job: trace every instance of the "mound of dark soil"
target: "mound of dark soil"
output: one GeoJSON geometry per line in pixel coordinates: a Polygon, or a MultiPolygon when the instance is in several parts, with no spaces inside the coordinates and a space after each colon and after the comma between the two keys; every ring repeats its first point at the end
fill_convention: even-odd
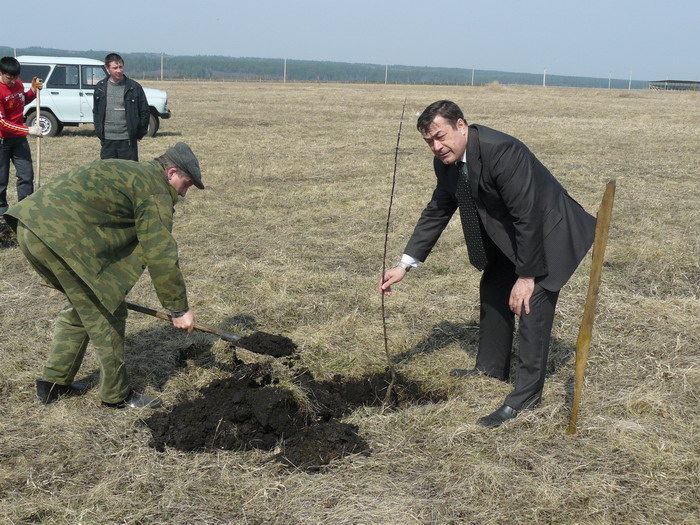
{"type": "Polygon", "coordinates": [[[282,357],[291,355],[296,352],[297,346],[292,340],[284,336],[257,331],[250,335],[242,338],[234,345],[259,354],[269,355],[275,357],[282,357]]]}
{"type": "MultiPolygon", "coordinates": [[[[205,451],[214,449],[241,450],[252,448],[272,451],[278,445],[282,451],[273,457],[286,465],[307,470],[318,470],[333,461],[354,453],[370,454],[369,445],[360,437],[356,426],[338,421],[346,414],[358,406],[380,405],[385,395],[390,378],[388,373],[345,382],[340,375],[329,381],[317,381],[306,371],[296,378],[314,408],[313,414],[301,409],[291,390],[281,387],[273,380],[269,364],[239,364],[232,377],[215,381],[200,391],[202,396],[178,404],[169,412],[156,412],[145,421],[152,435],[149,445],[161,451],[167,446],[186,451],[205,451]]],[[[417,385],[399,376],[392,390],[394,406],[441,400],[444,396],[423,393],[417,385]]]]}

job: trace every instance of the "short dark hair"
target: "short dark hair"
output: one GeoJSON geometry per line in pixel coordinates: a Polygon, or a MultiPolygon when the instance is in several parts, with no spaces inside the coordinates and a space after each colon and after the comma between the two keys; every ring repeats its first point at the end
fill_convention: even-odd
{"type": "Polygon", "coordinates": [[[123,59],[119,54],[115,53],[111,53],[107,55],[106,56],[104,60],[105,64],[108,68],[110,63],[113,62],[124,64],[124,60],[123,59]]]}
{"type": "Polygon", "coordinates": [[[188,172],[181,168],[177,165],[175,163],[166,153],[154,159],[159,162],[166,172],[171,168],[175,168],[181,176],[186,176],[192,179],[192,177],[188,172]]]}
{"type": "Polygon", "coordinates": [[[178,168],[178,171],[180,171],[179,169],[171,159],[165,154],[164,154],[154,159],[156,160],[160,163],[163,168],[167,171],[171,168],[178,168]]]}
{"type": "Polygon", "coordinates": [[[436,117],[440,116],[449,122],[455,129],[457,125],[457,120],[461,119],[467,123],[461,110],[457,104],[448,100],[439,100],[428,106],[419,117],[417,123],[417,128],[419,132],[426,133],[429,129],[436,117]]]}
{"type": "Polygon", "coordinates": [[[3,57],[0,61],[0,72],[13,77],[19,76],[21,70],[21,66],[19,62],[13,57],[3,57]]]}

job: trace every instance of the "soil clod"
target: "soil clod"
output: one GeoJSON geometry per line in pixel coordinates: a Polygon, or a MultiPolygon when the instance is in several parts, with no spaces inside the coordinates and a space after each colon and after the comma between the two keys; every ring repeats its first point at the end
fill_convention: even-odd
{"type": "Polygon", "coordinates": [[[281,335],[270,334],[265,332],[257,331],[250,335],[242,338],[235,345],[255,353],[273,356],[274,357],[281,357],[288,356],[296,352],[298,346],[290,339],[281,335]]]}

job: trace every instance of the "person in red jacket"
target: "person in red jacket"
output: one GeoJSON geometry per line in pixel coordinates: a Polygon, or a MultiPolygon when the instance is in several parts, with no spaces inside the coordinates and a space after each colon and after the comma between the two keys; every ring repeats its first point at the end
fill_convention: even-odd
{"type": "Polygon", "coordinates": [[[43,84],[37,77],[33,78],[31,88],[25,92],[24,87],[19,77],[21,67],[18,61],[12,57],[5,57],[0,60],[0,215],[7,211],[8,207],[6,192],[9,180],[10,160],[14,164],[16,171],[18,200],[21,200],[33,193],[34,187],[33,181],[34,177],[30,147],[26,135],[39,136],[43,133],[39,124],[30,127],[25,126],[23,116],[25,104],[35,100],[37,91],[41,89],[43,84]]]}

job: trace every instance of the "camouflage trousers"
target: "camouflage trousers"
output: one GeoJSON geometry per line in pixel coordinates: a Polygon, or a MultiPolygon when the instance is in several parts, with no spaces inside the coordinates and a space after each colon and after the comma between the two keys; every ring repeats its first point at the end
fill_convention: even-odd
{"type": "Polygon", "coordinates": [[[63,385],[71,384],[82,363],[88,343],[92,342],[100,367],[99,395],[102,401],[109,403],[119,403],[130,393],[124,359],[124,340],[127,312],[126,301],[122,302],[114,313],[109,312],[100,302],[87,284],[59,257],[32,232],[20,222],[17,229],[17,237],[21,250],[34,268],[49,284],[65,294],[70,304],[60,312],[56,322],[52,346],[42,374],[42,380],[63,385]]]}

